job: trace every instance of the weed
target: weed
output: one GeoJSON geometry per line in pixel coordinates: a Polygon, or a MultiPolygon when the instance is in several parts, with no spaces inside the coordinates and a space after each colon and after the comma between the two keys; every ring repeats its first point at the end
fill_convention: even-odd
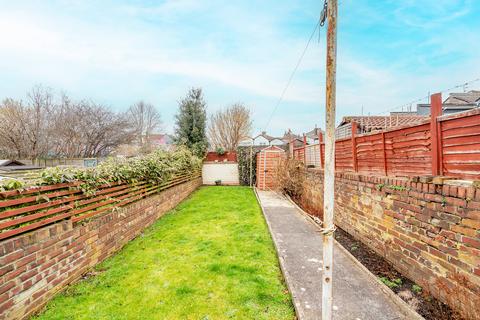
{"type": "Polygon", "coordinates": [[[422,287],[416,284],[413,284],[412,287],[412,291],[417,294],[420,294],[422,291],[422,287]]]}
{"type": "Polygon", "coordinates": [[[443,207],[445,207],[447,203],[446,198],[445,196],[442,196],[441,205],[443,207]]]}
{"type": "Polygon", "coordinates": [[[390,288],[392,289],[397,288],[402,285],[402,281],[400,278],[396,278],[392,280],[386,277],[380,277],[379,280],[390,288]]]}
{"type": "Polygon", "coordinates": [[[400,191],[404,191],[409,190],[406,187],[398,185],[390,185],[387,187],[393,190],[400,191]]]}

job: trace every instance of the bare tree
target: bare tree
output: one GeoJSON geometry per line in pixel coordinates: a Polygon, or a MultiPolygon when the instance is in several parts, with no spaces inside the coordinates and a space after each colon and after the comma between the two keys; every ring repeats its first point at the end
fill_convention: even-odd
{"type": "Polygon", "coordinates": [[[46,88],[40,85],[36,85],[27,95],[29,102],[29,111],[27,115],[27,125],[29,128],[24,132],[29,143],[30,151],[29,158],[35,159],[41,156],[47,156],[51,133],[50,126],[50,113],[52,112],[53,104],[53,95],[50,88],[46,88]]]}
{"type": "Polygon", "coordinates": [[[145,151],[149,151],[151,147],[150,144],[150,136],[155,130],[160,128],[161,124],[161,118],[160,114],[152,104],[145,103],[144,101],[139,101],[130,107],[128,111],[128,117],[130,118],[131,124],[135,132],[137,137],[137,141],[140,147],[145,151]]]}
{"type": "Polygon", "coordinates": [[[128,143],[132,141],[134,130],[129,129],[129,123],[124,115],[114,113],[107,108],[105,106],[93,103],[85,103],[82,105],[83,121],[82,120],[84,128],[83,133],[84,146],[83,157],[89,157],[109,154],[115,147],[124,143],[128,143]]]}
{"type": "Polygon", "coordinates": [[[133,140],[134,132],[130,126],[125,115],[114,113],[105,106],[89,101],[83,101],[76,103],[72,103],[65,97],[62,104],[57,109],[55,116],[55,133],[57,144],[56,153],[68,157],[93,157],[107,155],[116,147],[122,144],[129,143],[133,140]]]}
{"type": "Polygon", "coordinates": [[[129,121],[126,114],[113,112],[108,107],[86,100],[78,102],[73,101],[63,93],[56,102],[50,90],[37,85],[28,94],[28,104],[12,99],[5,99],[0,105],[0,157],[17,158],[29,158],[33,159],[45,157],[92,157],[108,155],[114,149],[120,145],[131,143],[136,132],[129,121]]]}
{"type": "Polygon", "coordinates": [[[25,136],[27,112],[26,108],[21,101],[17,101],[12,99],[5,99],[0,107],[0,150],[3,157],[12,158],[20,158],[27,157],[28,148],[26,146],[25,136]]]}
{"type": "Polygon", "coordinates": [[[238,103],[232,105],[226,109],[218,111],[210,117],[210,121],[208,129],[208,132],[211,145],[215,148],[222,148],[228,151],[232,151],[236,150],[240,141],[246,138],[250,134],[252,123],[250,116],[250,111],[243,105],[238,103]]]}

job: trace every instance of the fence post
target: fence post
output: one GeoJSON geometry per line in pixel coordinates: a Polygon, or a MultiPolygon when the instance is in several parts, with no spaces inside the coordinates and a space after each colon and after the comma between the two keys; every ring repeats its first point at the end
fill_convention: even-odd
{"type": "Polygon", "coordinates": [[[385,134],[385,132],[383,132],[381,133],[382,137],[382,146],[383,156],[384,174],[386,176],[388,176],[387,160],[386,151],[385,134]]]}
{"type": "Polygon", "coordinates": [[[323,134],[319,128],[318,141],[319,139],[319,148],[320,164],[320,168],[324,169],[323,168],[324,166],[322,156],[322,146],[323,138],[323,134]]]}
{"type": "Polygon", "coordinates": [[[431,144],[432,173],[432,175],[440,175],[442,171],[442,164],[440,161],[441,158],[440,153],[442,152],[442,148],[440,139],[439,124],[437,117],[439,117],[442,113],[442,97],[440,92],[435,94],[431,95],[431,115],[430,122],[431,144]]]}
{"type": "Polygon", "coordinates": [[[352,151],[353,164],[353,168],[354,172],[358,172],[357,152],[356,143],[356,136],[358,128],[358,124],[356,122],[352,122],[351,125],[352,125],[351,130],[352,151]]]}
{"type": "Polygon", "coordinates": [[[307,158],[306,151],[307,139],[306,134],[303,134],[303,144],[304,160],[304,165],[307,166],[307,160],[306,162],[307,158]]]}

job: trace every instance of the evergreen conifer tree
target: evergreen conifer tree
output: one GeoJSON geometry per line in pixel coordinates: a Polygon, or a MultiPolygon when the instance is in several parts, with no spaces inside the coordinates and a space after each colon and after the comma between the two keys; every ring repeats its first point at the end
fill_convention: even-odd
{"type": "Polygon", "coordinates": [[[206,103],[203,98],[202,89],[200,88],[192,88],[184,99],[179,103],[179,110],[176,116],[175,139],[175,143],[178,145],[185,145],[196,155],[203,158],[207,150],[208,142],[206,135],[206,103]]]}

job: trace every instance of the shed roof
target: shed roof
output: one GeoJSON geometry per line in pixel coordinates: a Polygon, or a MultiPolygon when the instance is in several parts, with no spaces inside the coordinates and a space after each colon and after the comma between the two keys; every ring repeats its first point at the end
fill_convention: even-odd
{"type": "Polygon", "coordinates": [[[15,160],[4,159],[0,159],[0,167],[15,166],[25,166],[25,164],[19,161],[15,160]]]}

